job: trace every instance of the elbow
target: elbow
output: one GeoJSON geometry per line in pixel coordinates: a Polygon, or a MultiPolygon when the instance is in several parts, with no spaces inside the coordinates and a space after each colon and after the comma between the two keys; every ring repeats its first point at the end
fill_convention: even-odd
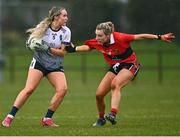
{"type": "Polygon", "coordinates": [[[57,55],[63,57],[65,56],[65,51],[64,50],[60,50],[59,54],[57,55]]]}
{"type": "Polygon", "coordinates": [[[61,57],[64,57],[65,55],[65,53],[60,54],[61,57]]]}

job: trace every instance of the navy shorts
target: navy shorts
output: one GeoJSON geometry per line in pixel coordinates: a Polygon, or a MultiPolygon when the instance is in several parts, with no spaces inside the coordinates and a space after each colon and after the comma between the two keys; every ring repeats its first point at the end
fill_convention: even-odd
{"type": "Polygon", "coordinates": [[[29,69],[35,69],[40,70],[43,74],[45,76],[52,72],[64,72],[64,70],[63,66],[59,66],[61,67],[55,69],[49,70],[44,67],[37,61],[33,58],[33,59],[29,67],[29,69]]]}
{"type": "Polygon", "coordinates": [[[111,66],[108,71],[109,71],[115,74],[116,75],[123,69],[125,68],[126,69],[130,70],[133,74],[134,76],[132,80],[134,80],[134,79],[137,75],[139,71],[140,67],[140,64],[138,63],[127,63],[121,62],[123,63],[117,63],[111,66]]]}

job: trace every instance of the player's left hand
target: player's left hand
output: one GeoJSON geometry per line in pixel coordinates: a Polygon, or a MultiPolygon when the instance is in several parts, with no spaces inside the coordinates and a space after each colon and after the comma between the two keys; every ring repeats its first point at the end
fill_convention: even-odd
{"type": "Polygon", "coordinates": [[[161,35],[161,40],[167,42],[171,42],[172,39],[175,39],[175,37],[173,33],[166,33],[168,34],[161,35]]]}

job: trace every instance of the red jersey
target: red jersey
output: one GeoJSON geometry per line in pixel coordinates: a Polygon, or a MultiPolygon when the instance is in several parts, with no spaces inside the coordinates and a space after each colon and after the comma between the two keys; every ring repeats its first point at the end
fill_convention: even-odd
{"type": "Polygon", "coordinates": [[[87,40],[85,43],[85,45],[88,45],[91,49],[95,49],[103,53],[104,57],[104,58],[109,65],[113,65],[114,64],[123,62],[130,63],[135,63],[137,58],[135,53],[132,50],[130,46],[130,42],[134,40],[134,35],[130,34],[126,34],[117,32],[113,32],[110,36],[110,42],[108,46],[105,46],[101,44],[95,39],[87,40]]]}

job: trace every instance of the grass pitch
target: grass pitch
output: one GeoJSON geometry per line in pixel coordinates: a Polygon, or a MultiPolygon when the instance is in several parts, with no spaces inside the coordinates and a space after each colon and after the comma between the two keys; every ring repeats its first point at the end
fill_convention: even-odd
{"type": "MultiPolygon", "coordinates": [[[[16,136],[29,136],[33,135],[38,136],[64,136],[68,135],[79,136],[99,136],[134,135],[144,135],[142,136],[151,135],[180,135],[180,130],[179,126],[180,120],[180,113],[179,109],[180,101],[180,86],[176,85],[162,84],[160,85],[155,82],[150,81],[142,82],[144,80],[140,78],[135,82],[124,88],[122,94],[122,100],[120,106],[120,112],[117,117],[118,123],[114,127],[108,122],[104,127],[96,128],[91,125],[96,121],[97,113],[95,103],[95,90],[103,74],[102,73],[96,74],[89,74],[91,76],[86,84],[82,84],[80,78],[77,73],[68,73],[67,77],[69,86],[69,91],[62,104],[56,112],[54,116],[55,122],[61,126],[57,128],[48,128],[40,126],[40,121],[46,111],[53,93],[53,89],[45,78],[42,82],[39,87],[29,99],[27,103],[22,108],[18,113],[10,128],[6,128],[0,127],[0,135],[7,136],[13,135],[16,136]]],[[[5,116],[9,111],[18,92],[25,84],[19,81],[14,84],[5,84],[1,85],[0,100],[0,121],[2,121],[5,116]]],[[[106,98],[107,108],[106,112],[108,112],[110,108],[110,93],[106,98]]]]}
{"type": "MultiPolygon", "coordinates": [[[[97,56],[86,57],[88,61],[87,66],[87,80],[84,84],[81,77],[82,73],[79,71],[69,70],[65,68],[69,88],[68,93],[63,102],[54,115],[55,122],[61,126],[57,128],[52,128],[42,127],[40,124],[40,120],[45,114],[49,105],[49,102],[54,93],[53,89],[46,79],[42,81],[37,89],[18,113],[10,128],[4,128],[0,126],[0,135],[3,136],[127,136],[125,135],[132,136],[179,136],[180,134],[180,83],[180,74],[179,70],[163,70],[163,83],[158,84],[157,73],[156,71],[143,70],[143,66],[136,80],[123,89],[121,102],[119,107],[120,111],[117,118],[118,122],[114,127],[109,122],[103,127],[96,128],[91,126],[98,118],[96,107],[95,96],[95,92],[98,85],[105,73],[102,69],[93,70],[89,69],[94,66],[104,66],[104,62],[97,56]]],[[[7,70],[5,70],[5,81],[0,86],[0,121],[2,121],[11,108],[15,98],[19,92],[23,87],[25,83],[27,72],[26,70],[22,70],[16,72],[16,82],[12,83],[8,80],[9,74],[7,70]]],[[[141,63],[147,65],[157,65],[157,60],[156,55],[145,55],[138,54],[141,63]]],[[[78,66],[77,70],[80,70],[81,59],[80,56],[67,56],[65,63],[65,67],[69,65],[77,67],[78,66]]],[[[175,55],[165,55],[163,64],[166,66],[172,65],[177,65],[177,61],[173,58],[179,59],[179,54],[175,55]]],[[[25,56],[18,59],[15,66],[20,66],[23,64],[29,65],[31,58],[25,56]]],[[[108,94],[106,98],[106,112],[109,112],[110,108],[110,94],[108,94]]]]}

